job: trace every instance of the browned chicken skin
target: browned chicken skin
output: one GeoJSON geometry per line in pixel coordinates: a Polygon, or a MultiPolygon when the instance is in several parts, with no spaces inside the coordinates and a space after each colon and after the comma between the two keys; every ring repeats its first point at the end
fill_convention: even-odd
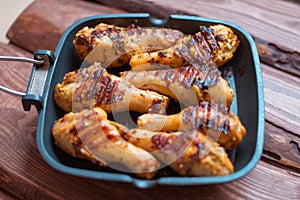
{"type": "Polygon", "coordinates": [[[230,106],[232,102],[234,96],[234,92],[229,86],[226,80],[225,80],[216,72],[207,71],[203,71],[193,66],[189,65],[189,66],[172,69],[159,70],[151,71],[126,71],[122,73],[121,78],[125,79],[131,83],[138,88],[146,90],[151,90],[167,96],[180,102],[187,106],[192,105],[197,105],[199,101],[207,101],[222,102],[226,106],[230,106]]]}
{"type": "Polygon", "coordinates": [[[89,160],[102,166],[108,165],[116,169],[128,171],[134,173],[143,178],[148,179],[152,179],[160,165],[159,163],[150,153],[127,142],[122,138],[119,132],[106,118],[106,114],[101,108],[95,108],[92,110],[84,110],[78,113],[68,113],[62,118],[56,121],[53,128],[53,136],[56,144],[63,150],[71,156],[89,160]]]}
{"type": "Polygon", "coordinates": [[[208,64],[219,67],[231,59],[239,44],[239,41],[237,37],[230,28],[223,25],[216,25],[208,28],[204,26],[200,27],[200,31],[193,36],[192,35],[188,35],[179,40],[176,45],[165,49],[154,52],[148,52],[142,53],[132,56],[130,63],[129,63],[133,70],[152,68],[152,66],[148,63],[157,65],[158,64],[164,65],[172,67],[178,67],[183,66],[187,64],[199,65],[200,66],[203,64],[208,64]]]}
{"type": "Polygon", "coordinates": [[[145,114],[139,117],[137,123],[139,127],[145,129],[155,131],[163,131],[170,132],[168,131],[189,130],[198,129],[202,132],[208,135],[212,138],[219,142],[221,146],[225,147],[227,149],[232,149],[238,145],[242,140],[246,133],[246,129],[245,128],[240,121],[238,117],[234,115],[231,111],[224,107],[213,103],[205,102],[201,102],[198,106],[185,108],[180,113],[172,115],[149,114],[145,114]]]}
{"type": "Polygon", "coordinates": [[[160,112],[158,108],[164,110],[167,108],[169,101],[168,97],[159,94],[155,92],[140,90],[127,81],[118,77],[107,73],[107,71],[101,67],[99,63],[95,63],[95,64],[87,68],[80,69],[75,72],[71,72],[66,74],[62,83],[56,85],[54,97],[56,102],[64,111],[69,112],[71,111],[76,112],[85,109],[90,109],[94,107],[99,107],[103,109],[107,112],[120,112],[129,110],[143,113],[150,112],[148,111],[155,107],[158,113],[160,112]]]}
{"type": "Polygon", "coordinates": [[[173,46],[183,35],[180,31],[166,28],[152,28],[130,27],[125,28],[101,23],[94,28],[85,27],[78,32],[73,42],[78,55],[87,62],[91,64],[95,62],[100,62],[104,68],[109,67],[117,67],[128,63],[131,56],[137,53],[152,51],[163,49],[173,46]]]}
{"type": "Polygon", "coordinates": [[[168,133],[162,132],[154,132],[143,129],[133,129],[123,135],[125,139],[136,146],[144,149],[150,152],[163,162],[181,175],[186,176],[216,176],[227,175],[233,172],[233,166],[228,157],[223,147],[221,147],[211,139],[200,132],[196,130],[192,131],[168,133]]]}
{"type": "Polygon", "coordinates": [[[239,40],[231,29],[223,25],[217,25],[209,27],[201,26],[199,33],[184,36],[180,31],[166,28],[144,28],[132,26],[125,28],[101,23],[93,28],[85,27],[78,31],[73,42],[77,53],[82,60],[93,65],[66,74],[62,83],[56,85],[54,96],[55,102],[66,112],[71,112],[55,122],[52,131],[56,145],[73,157],[85,159],[103,166],[109,166],[122,171],[131,172],[144,179],[153,179],[160,166],[159,160],[182,176],[221,176],[233,173],[234,168],[227,155],[225,149],[231,150],[241,142],[246,133],[246,129],[241,123],[238,117],[229,110],[234,94],[227,82],[220,76],[220,72],[217,68],[231,59],[239,44],[239,40]],[[137,123],[139,128],[129,130],[123,125],[107,119],[107,113],[129,111],[148,113],[139,117],[137,123]],[[168,97],[172,98],[187,106],[192,105],[173,115],[163,115],[169,103],[168,97]],[[122,72],[121,78],[108,73],[104,68],[121,66],[129,63],[133,71],[122,72]]]}

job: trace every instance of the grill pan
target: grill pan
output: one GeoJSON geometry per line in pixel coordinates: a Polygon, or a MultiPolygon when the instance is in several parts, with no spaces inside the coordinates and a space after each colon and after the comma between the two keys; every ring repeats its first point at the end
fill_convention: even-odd
{"type": "Polygon", "coordinates": [[[191,185],[214,184],[229,182],[242,177],[252,170],[259,160],[263,149],[264,125],[264,104],[262,78],[259,59],[255,44],[252,38],[246,31],[234,24],[219,20],[203,18],[195,16],[179,15],[170,15],[169,19],[157,19],[152,17],[148,14],[140,13],[142,14],[114,14],[100,15],[88,17],[76,22],[67,29],[62,36],[54,53],[47,50],[37,50],[34,55],[34,60],[28,61],[34,63],[26,93],[20,93],[1,87],[0,89],[15,95],[22,96],[22,102],[24,110],[28,111],[33,104],[38,112],[38,119],[36,139],[37,145],[41,155],[50,166],[61,172],[78,176],[108,181],[115,181],[132,183],[138,187],[143,188],[148,188],[155,185],[191,185]],[[52,129],[54,122],[65,114],[55,103],[53,97],[55,85],[61,82],[66,72],[77,70],[80,67],[82,62],[76,53],[73,44],[73,40],[76,33],[85,26],[93,27],[101,22],[125,27],[133,23],[138,26],[145,27],[164,27],[177,29],[186,34],[192,34],[199,30],[199,25],[203,25],[208,26],[218,24],[223,24],[231,28],[240,40],[240,44],[233,58],[221,68],[224,76],[228,81],[235,93],[235,98],[232,104],[231,109],[240,119],[247,130],[247,133],[241,144],[233,150],[228,151],[229,156],[234,165],[235,172],[227,176],[209,177],[181,177],[167,167],[158,171],[156,177],[152,180],[143,180],[137,177],[133,174],[120,172],[108,167],[105,168],[94,165],[87,161],[74,158],[66,154],[55,145],[52,136],[52,129]],[[234,72],[228,75],[228,71],[234,72]]]}

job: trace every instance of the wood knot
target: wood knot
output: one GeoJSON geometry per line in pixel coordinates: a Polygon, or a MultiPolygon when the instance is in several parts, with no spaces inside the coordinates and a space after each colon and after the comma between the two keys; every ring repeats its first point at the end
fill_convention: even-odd
{"type": "Polygon", "coordinates": [[[296,157],[300,158],[300,148],[299,143],[293,140],[291,141],[290,142],[291,146],[291,150],[296,157]]]}

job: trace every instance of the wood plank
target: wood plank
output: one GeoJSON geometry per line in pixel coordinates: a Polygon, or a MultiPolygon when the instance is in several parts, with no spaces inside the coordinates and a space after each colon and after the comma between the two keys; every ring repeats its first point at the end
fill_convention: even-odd
{"type": "Polygon", "coordinates": [[[38,49],[48,49],[54,51],[61,36],[65,29],[78,20],[85,17],[99,14],[114,13],[126,13],[120,9],[112,8],[94,3],[84,1],[72,0],[40,0],[38,1],[34,1],[28,8],[23,11],[10,28],[6,36],[11,40],[11,42],[32,52],[36,51],[38,49]]]}
{"type": "Polygon", "coordinates": [[[94,0],[96,1],[110,6],[114,6],[132,12],[148,12],[155,16],[162,18],[166,18],[172,13],[182,13],[201,16],[211,18],[217,18],[223,20],[230,21],[242,27],[254,36],[278,45],[289,47],[298,52],[300,52],[300,46],[299,35],[300,25],[299,21],[300,15],[300,4],[292,2],[271,0],[259,1],[253,1],[249,0],[243,1],[220,0],[214,1],[207,1],[187,0],[176,3],[172,0],[156,1],[158,0],[118,0],[114,1],[106,0],[94,0]]]}
{"type": "MultiPolygon", "coordinates": [[[[239,180],[232,183],[212,186],[174,187],[169,187],[161,186],[145,190],[141,190],[127,184],[104,182],[80,178],[62,174],[50,168],[43,162],[36,149],[32,132],[28,132],[27,135],[17,130],[24,127],[19,125],[16,131],[15,129],[12,134],[22,134],[23,137],[14,138],[14,142],[7,143],[4,147],[7,151],[4,160],[11,163],[1,167],[1,186],[15,195],[20,198],[33,199],[82,199],[87,197],[90,199],[96,199],[100,197],[107,199],[119,199],[122,197],[129,196],[134,199],[138,198],[143,199],[151,199],[155,198],[166,199],[185,199],[188,197],[191,199],[197,199],[201,196],[207,199],[219,197],[233,199],[269,199],[271,193],[274,198],[296,199],[300,195],[299,184],[299,177],[279,168],[276,168],[271,165],[261,162],[257,166],[250,174],[239,180]],[[23,142],[23,147],[16,145],[23,142]]],[[[19,111],[19,116],[16,120],[23,124],[30,123],[32,119],[30,115],[36,115],[33,113],[20,114],[23,111],[19,111]]],[[[8,110],[7,111],[15,116],[17,111],[8,110]]],[[[3,126],[1,118],[1,127],[3,126]]]]}
{"type": "Polygon", "coordinates": [[[161,1],[149,0],[118,0],[114,1],[104,0],[93,0],[102,3],[106,5],[113,6],[132,12],[147,12],[156,17],[161,18],[167,18],[171,14],[184,14],[193,15],[224,20],[232,22],[240,26],[250,33],[255,39],[260,57],[262,62],[298,76],[300,76],[300,42],[299,38],[300,22],[299,24],[300,14],[298,11],[300,8],[300,3],[270,0],[264,1],[232,1],[228,0],[210,1],[201,1],[193,0],[183,1],[176,3],[172,0],[161,1]]]}
{"type": "Polygon", "coordinates": [[[262,64],[262,70],[264,87],[265,109],[265,120],[266,118],[263,160],[278,166],[287,168],[300,173],[300,123],[299,125],[300,117],[300,79],[299,77],[288,74],[264,64],[262,64]]]}
{"type": "Polygon", "coordinates": [[[291,173],[285,170],[280,169],[264,162],[260,161],[256,168],[243,178],[233,182],[225,184],[215,185],[192,186],[188,187],[180,187],[160,186],[150,189],[145,190],[146,199],[156,199],[156,198],[168,200],[169,199],[199,199],[200,196],[202,200],[203,199],[279,199],[283,198],[288,199],[297,199],[300,195],[299,191],[300,187],[299,181],[300,179],[299,175],[291,173]],[[290,194],[283,192],[290,187],[291,187],[290,194]],[[274,187],[279,186],[275,190],[274,187]],[[273,183],[268,181],[274,181],[273,183]],[[271,190],[274,189],[274,192],[271,190]]]}
{"type": "Polygon", "coordinates": [[[274,165],[294,171],[300,174],[300,137],[293,134],[289,132],[285,131],[281,128],[275,126],[267,121],[266,120],[265,129],[264,148],[262,158],[265,161],[274,165]]]}
{"type": "Polygon", "coordinates": [[[248,175],[244,178],[231,184],[227,184],[214,186],[192,187],[185,188],[181,187],[158,187],[146,190],[139,190],[130,185],[104,182],[84,179],[62,174],[50,168],[43,162],[36,149],[33,124],[35,113],[24,113],[20,110],[16,110],[7,108],[5,111],[10,114],[5,117],[12,117],[20,123],[16,124],[12,121],[3,124],[4,118],[0,120],[1,127],[6,126],[10,127],[4,132],[9,137],[4,139],[5,144],[0,145],[7,150],[1,163],[8,163],[4,166],[1,166],[1,186],[21,198],[32,199],[33,197],[36,199],[80,199],[88,197],[95,199],[100,196],[107,199],[115,199],[121,196],[129,196],[133,198],[138,198],[149,199],[159,197],[162,199],[183,199],[187,197],[192,193],[196,195],[190,199],[198,199],[199,195],[206,196],[213,193],[215,197],[235,198],[242,199],[247,198],[258,199],[268,199],[270,194],[278,198],[296,199],[299,195],[299,177],[292,175],[283,170],[276,168],[272,168],[272,166],[262,162],[248,175]],[[20,130],[21,127],[27,134],[20,130]],[[18,135],[22,135],[16,138],[13,136],[18,135]],[[283,183],[278,186],[278,182],[283,183]],[[25,124],[25,127],[19,124],[25,124]],[[113,193],[107,192],[113,190],[113,193]],[[17,112],[19,117],[16,118],[17,112]],[[276,187],[276,191],[272,190],[276,187]]]}
{"type": "Polygon", "coordinates": [[[270,43],[261,39],[257,38],[255,38],[255,40],[257,48],[260,58],[261,62],[265,63],[272,66],[290,73],[299,77],[300,77],[300,53],[288,48],[284,47],[280,47],[276,44],[270,43]]]}
{"type": "MultiPolygon", "coordinates": [[[[7,61],[0,61],[1,71],[0,85],[6,86],[7,87],[18,91],[25,92],[26,90],[27,83],[29,79],[32,67],[32,64],[26,63],[22,63],[7,61]]],[[[15,46],[9,45],[5,45],[1,43],[0,46],[0,55],[5,56],[10,56],[34,58],[32,54],[21,49],[15,46]]],[[[6,101],[3,103],[6,103],[12,101],[15,103],[15,97],[10,96],[6,96],[6,98],[2,98],[6,101]]],[[[20,103],[20,100],[17,101],[20,103]]],[[[1,94],[3,94],[3,92],[0,93],[1,94]]]]}
{"type": "Polygon", "coordinates": [[[295,76],[290,75],[279,70],[273,68],[266,65],[262,64],[263,81],[264,85],[266,119],[272,123],[278,126],[299,136],[300,136],[300,123],[299,125],[300,117],[300,104],[299,106],[300,98],[300,78],[295,76]]]}
{"type": "MultiPolygon", "coordinates": [[[[48,166],[43,160],[38,151],[36,146],[35,135],[37,119],[37,112],[33,109],[29,112],[23,112],[20,99],[8,95],[0,92],[0,149],[2,153],[0,159],[0,187],[9,192],[18,198],[33,199],[87,199],[99,199],[99,197],[106,199],[117,199],[129,197],[133,199],[151,199],[155,198],[164,199],[197,199],[201,196],[207,199],[216,198],[220,197],[230,199],[269,199],[272,197],[276,198],[297,199],[300,195],[299,174],[294,174],[286,170],[275,167],[262,161],[257,165],[255,169],[242,179],[226,184],[205,186],[177,187],[157,186],[153,188],[145,190],[138,189],[130,184],[110,182],[105,182],[76,177],[60,173],[48,166]]],[[[16,81],[21,89],[27,84],[25,75],[29,75],[30,71],[30,67],[22,67],[24,63],[9,62],[10,69],[19,69],[19,73],[24,75],[17,76],[11,71],[7,72],[7,63],[0,62],[0,71],[1,79],[5,76],[7,86],[14,87],[16,81]]],[[[31,54],[17,48],[12,45],[8,45],[0,44],[0,54],[6,54],[30,57],[31,54]]]]}
{"type": "Polygon", "coordinates": [[[0,189],[0,199],[3,200],[10,200],[17,199],[4,191],[1,191],[0,189]]]}

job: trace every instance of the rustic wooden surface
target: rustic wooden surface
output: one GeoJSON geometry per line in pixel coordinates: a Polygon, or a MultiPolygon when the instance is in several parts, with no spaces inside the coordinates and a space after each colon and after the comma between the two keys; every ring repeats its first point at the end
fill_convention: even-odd
{"type": "Polygon", "coordinates": [[[43,1],[37,1],[30,5],[19,17],[11,27],[7,34],[7,36],[11,41],[24,48],[32,52],[38,49],[48,49],[54,51],[62,33],[64,32],[66,28],[76,21],[84,17],[90,16],[98,14],[113,13],[125,13],[125,11],[115,8],[104,6],[94,3],[82,1],[66,0],[50,0],[46,3],[43,1]]]}
{"type": "Polygon", "coordinates": [[[7,193],[2,191],[0,191],[0,199],[3,200],[10,200],[14,198],[14,197],[7,193]]]}
{"type": "Polygon", "coordinates": [[[285,47],[289,47],[299,52],[300,50],[299,32],[300,28],[299,19],[299,4],[294,2],[273,0],[259,1],[246,0],[242,1],[222,0],[208,1],[188,0],[177,2],[173,0],[166,0],[162,1],[152,0],[117,0],[113,1],[107,0],[93,0],[108,5],[117,7],[132,12],[146,12],[151,14],[160,18],[167,18],[170,14],[175,13],[197,15],[210,18],[215,18],[230,21],[246,29],[251,34],[257,37],[278,45],[285,47]]]}
{"type": "MultiPolygon", "coordinates": [[[[96,181],[63,174],[54,170],[45,163],[37,151],[35,136],[37,117],[36,111],[24,112],[22,108],[20,99],[0,92],[0,146],[2,154],[0,164],[0,199],[88,199],[161,199],[300,199],[300,80],[299,55],[300,49],[299,34],[299,15],[300,4],[290,1],[263,1],[259,3],[250,1],[203,1],[189,0],[176,3],[170,0],[159,1],[145,0],[119,0],[115,1],[95,0],[107,4],[107,6],[84,1],[56,0],[39,0],[31,4],[20,16],[7,32],[12,44],[0,44],[0,55],[11,55],[31,57],[34,50],[39,49],[54,49],[60,36],[65,29],[76,20],[86,16],[103,13],[150,12],[155,16],[164,17],[171,13],[183,13],[228,20],[238,24],[251,33],[256,39],[261,59],[264,84],[266,121],[265,131],[264,152],[261,160],[255,168],[243,178],[231,183],[211,186],[171,187],[160,186],[144,190],[138,189],[129,184],[96,181]],[[119,8],[113,8],[108,6],[115,6],[119,8]]],[[[22,91],[25,90],[31,69],[31,64],[0,62],[0,84],[22,91]]]]}

